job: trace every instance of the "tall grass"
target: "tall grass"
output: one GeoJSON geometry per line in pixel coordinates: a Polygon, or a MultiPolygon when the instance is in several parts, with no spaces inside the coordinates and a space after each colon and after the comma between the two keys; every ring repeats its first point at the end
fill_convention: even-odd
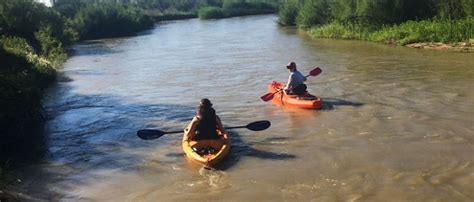
{"type": "Polygon", "coordinates": [[[335,22],[312,28],[307,32],[313,37],[328,38],[353,39],[373,41],[387,43],[395,43],[401,45],[405,45],[410,43],[423,42],[459,42],[468,41],[474,37],[474,18],[468,17],[469,18],[458,20],[446,20],[438,19],[418,21],[408,21],[399,25],[383,25],[378,27],[365,24],[346,24],[335,22]]]}
{"type": "Polygon", "coordinates": [[[371,33],[370,41],[385,42],[394,41],[401,45],[405,45],[410,43],[423,42],[459,42],[468,41],[474,37],[474,18],[468,17],[469,18],[454,21],[450,20],[443,20],[439,19],[419,21],[410,21],[394,26],[384,26],[378,31],[371,33]]]}
{"type": "Polygon", "coordinates": [[[311,28],[308,32],[311,36],[315,37],[324,38],[350,39],[368,40],[370,34],[374,28],[370,26],[365,26],[364,24],[350,23],[346,24],[335,22],[311,28]]]}

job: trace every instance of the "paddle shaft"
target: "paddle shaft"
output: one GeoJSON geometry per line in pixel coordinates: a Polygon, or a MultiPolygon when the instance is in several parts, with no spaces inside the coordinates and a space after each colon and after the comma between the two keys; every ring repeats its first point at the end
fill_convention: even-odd
{"type": "Polygon", "coordinates": [[[179,130],[177,131],[163,132],[166,134],[170,134],[179,133],[183,133],[183,130],[179,130]]]}
{"type": "MultiPolygon", "coordinates": [[[[170,134],[181,133],[185,132],[182,130],[178,130],[176,131],[166,131],[168,132],[163,131],[164,134],[170,134]]],[[[242,128],[246,128],[246,126],[235,126],[233,127],[225,127],[225,129],[229,129],[242,128]]]]}
{"type": "MultiPolygon", "coordinates": [[[[263,130],[269,127],[270,126],[270,122],[268,121],[255,121],[257,122],[253,122],[244,126],[240,126],[224,127],[226,129],[230,129],[247,128],[247,129],[256,131],[263,130]]],[[[147,132],[151,132],[151,133],[156,135],[161,136],[165,134],[181,133],[185,132],[183,130],[171,131],[167,132],[159,130],[150,129],[146,129],[144,130],[140,130],[139,133],[147,132]]]]}
{"type": "Polygon", "coordinates": [[[225,127],[225,129],[232,129],[243,128],[247,128],[247,126],[234,126],[232,127],[225,127]]]}

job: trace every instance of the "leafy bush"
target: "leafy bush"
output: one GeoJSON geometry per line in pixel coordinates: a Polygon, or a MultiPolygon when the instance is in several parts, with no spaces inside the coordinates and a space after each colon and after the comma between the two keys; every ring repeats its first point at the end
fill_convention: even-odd
{"type": "Polygon", "coordinates": [[[0,3],[0,24],[4,35],[17,36],[24,38],[37,50],[41,49],[41,42],[36,40],[35,33],[39,31],[42,26],[50,26],[49,34],[57,40],[64,44],[69,44],[75,39],[72,30],[66,27],[66,19],[53,9],[45,6],[39,3],[35,3],[31,0],[2,0],[0,3]]]}
{"type": "MultiPolygon", "coordinates": [[[[20,162],[24,162],[30,158],[41,156],[42,152],[36,152],[42,149],[44,137],[41,133],[43,120],[41,110],[42,90],[55,80],[56,70],[66,58],[65,46],[72,43],[80,37],[84,39],[109,36],[123,36],[152,26],[153,22],[150,17],[144,15],[143,11],[135,7],[115,4],[90,4],[86,6],[82,3],[72,4],[63,3],[60,12],[70,11],[75,14],[65,17],[53,8],[47,7],[32,0],[1,0],[0,5],[0,122],[0,166],[9,161],[15,166],[20,162]],[[74,16],[74,19],[65,18],[74,16]]],[[[67,0],[71,2],[81,2],[83,1],[67,0]]]]}
{"type": "MultiPolygon", "coordinates": [[[[40,110],[41,106],[41,92],[55,77],[55,70],[50,62],[43,57],[35,54],[32,47],[27,43],[26,39],[15,37],[0,37],[0,59],[2,63],[0,66],[0,149],[0,164],[6,160],[10,159],[14,163],[25,159],[24,157],[20,158],[14,158],[19,153],[27,151],[32,152],[41,148],[42,144],[39,140],[43,136],[35,136],[39,130],[38,125],[41,121],[41,114],[40,110]]],[[[33,156],[41,154],[34,153],[33,156]]]]}
{"type": "Polygon", "coordinates": [[[115,4],[102,3],[100,4],[88,4],[78,10],[72,21],[73,27],[80,33],[79,35],[81,39],[93,39],[97,38],[121,36],[133,35],[135,32],[149,28],[153,26],[153,22],[150,16],[145,15],[141,9],[135,7],[115,4]]]}
{"type": "Polygon", "coordinates": [[[198,17],[202,19],[212,19],[223,18],[225,17],[224,12],[225,11],[221,8],[219,7],[207,6],[205,7],[201,7],[198,12],[198,17]]]}
{"type": "Polygon", "coordinates": [[[290,25],[288,26],[296,25],[296,18],[298,14],[299,9],[299,5],[297,0],[285,0],[283,4],[281,4],[279,11],[279,16],[278,23],[282,25],[290,25]]]}
{"type": "Polygon", "coordinates": [[[310,27],[314,25],[320,25],[329,22],[330,16],[331,18],[329,11],[330,13],[329,2],[326,0],[307,0],[309,1],[305,1],[305,3],[301,9],[300,9],[296,18],[296,24],[301,27],[310,27]]]}
{"type": "Polygon", "coordinates": [[[297,25],[301,27],[310,27],[331,22],[333,20],[344,23],[358,23],[362,21],[371,24],[399,24],[408,21],[429,20],[436,17],[441,19],[456,20],[460,20],[469,17],[473,17],[474,1],[470,0],[395,0],[388,1],[384,0],[291,0],[282,0],[279,18],[280,23],[284,25],[297,25]],[[296,16],[296,22],[294,21],[296,16]]]}

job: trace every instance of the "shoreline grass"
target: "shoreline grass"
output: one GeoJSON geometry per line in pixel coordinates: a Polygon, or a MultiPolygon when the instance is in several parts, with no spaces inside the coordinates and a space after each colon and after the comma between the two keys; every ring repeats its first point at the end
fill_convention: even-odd
{"type": "Polygon", "coordinates": [[[377,42],[388,44],[405,45],[416,43],[430,42],[435,43],[439,42],[444,43],[448,43],[463,42],[470,43],[474,37],[474,18],[470,17],[465,19],[455,20],[441,20],[437,19],[418,21],[409,21],[396,25],[387,25],[377,26],[361,24],[346,24],[335,22],[311,28],[307,31],[310,36],[317,38],[329,38],[342,39],[361,40],[377,42]]]}

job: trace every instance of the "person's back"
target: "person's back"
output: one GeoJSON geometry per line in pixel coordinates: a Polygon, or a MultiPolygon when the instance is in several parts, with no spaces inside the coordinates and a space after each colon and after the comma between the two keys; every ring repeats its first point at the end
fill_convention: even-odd
{"type": "Polygon", "coordinates": [[[304,83],[306,79],[298,70],[294,70],[296,71],[291,72],[289,78],[290,83],[289,81],[288,87],[291,89],[304,83]]]}
{"type": "Polygon", "coordinates": [[[212,107],[210,100],[205,98],[206,99],[202,99],[198,107],[196,115],[193,119],[190,124],[185,130],[185,135],[188,140],[197,140],[214,139],[218,139],[220,138],[217,130],[218,128],[220,132],[225,133],[225,129],[223,127],[219,117],[217,116],[215,111],[212,107]]]}
{"type": "Polygon", "coordinates": [[[197,116],[198,121],[196,127],[196,134],[194,138],[196,140],[213,139],[217,139],[219,138],[216,130],[217,128],[216,116],[215,111],[213,108],[204,108],[202,112],[197,116]]]}
{"type": "Polygon", "coordinates": [[[292,94],[300,95],[305,93],[307,88],[305,84],[303,83],[306,81],[306,77],[301,74],[296,68],[296,63],[292,62],[291,62],[286,66],[290,73],[289,78],[287,83],[284,89],[287,93],[292,94]]]}

